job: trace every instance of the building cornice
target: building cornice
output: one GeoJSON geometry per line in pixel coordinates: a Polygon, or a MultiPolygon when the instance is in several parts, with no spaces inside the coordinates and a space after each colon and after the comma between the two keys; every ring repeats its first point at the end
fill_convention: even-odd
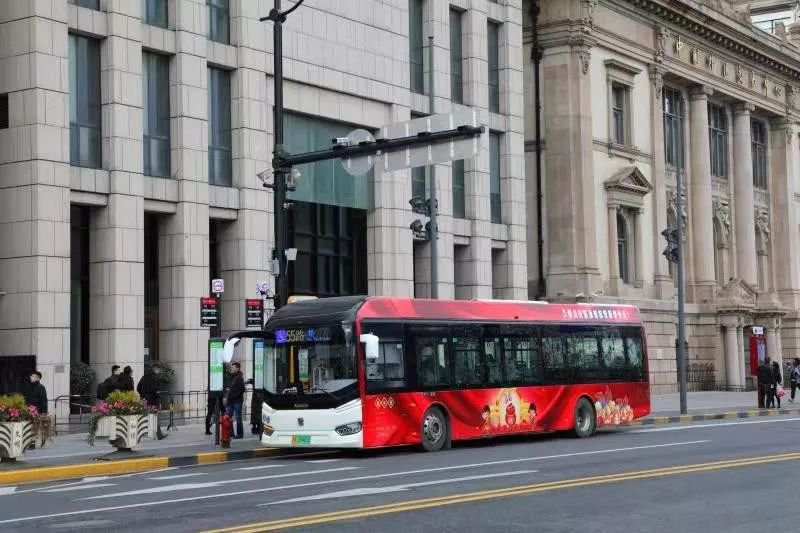
{"type": "MultiPolygon", "coordinates": [[[[771,38],[777,40],[775,44],[759,42],[752,32],[759,31],[748,26],[749,33],[730,25],[726,25],[720,13],[714,19],[700,9],[690,6],[696,2],[679,2],[675,0],[620,0],[648,13],[651,18],[659,20],[680,28],[707,41],[715,47],[728,50],[740,56],[759,63],[763,68],[769,69],[793,80],[800,80],[800,53],[792,53],[786,50],[777,49],[778,46],[785,47],[791,46],[765,33],[764,38],[771,38]]],[[[743,28],[747,27],[739,21],[734,21],[743,28]]]]}

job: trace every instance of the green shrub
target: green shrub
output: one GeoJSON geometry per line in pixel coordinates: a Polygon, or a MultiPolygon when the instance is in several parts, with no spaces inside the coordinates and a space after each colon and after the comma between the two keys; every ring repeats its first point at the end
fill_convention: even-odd
{"type": "Polygon", "coordinates": [[[70,372],[70,394],[82,396],[90,394],[92,384],[95,382],[96,375],[94,369],[88,365],[82,362],[71,363],[70,372]]]}

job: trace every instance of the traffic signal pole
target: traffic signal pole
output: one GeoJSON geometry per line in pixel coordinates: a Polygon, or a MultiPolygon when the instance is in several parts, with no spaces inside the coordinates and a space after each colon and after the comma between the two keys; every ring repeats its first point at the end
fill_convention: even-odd
{"type": "Polygon", "coordinates": [[[685,336],[685,305],[683,235],[683,183],[682,170],[678,168],[676,174],[676,182],[677,256],[678,298],[678,332],[677,361],[679,380],[680,414],[687,414],[687,385],[685,336]]]}

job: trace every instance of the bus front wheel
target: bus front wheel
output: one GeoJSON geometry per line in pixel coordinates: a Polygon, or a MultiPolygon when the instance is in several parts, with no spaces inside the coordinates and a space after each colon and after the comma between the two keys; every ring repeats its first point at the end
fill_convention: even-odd
{"type": "Polygon", "coordinates": [[[425,451],[433,452],[438,451],[449,446],[450,440],[449,429],[449,425],[446,417],[441,409],[437,407],[432,407],[426,411],[423,418],[422,427],[422,446],[425,451]]]}
{"type": "Polygon", "coordinates": [[[573,433],[576,438],[587,438],[594,434],[596,430],[596,415],[592,404],[585,398],[580,398],[575,407],[573,433]]]}

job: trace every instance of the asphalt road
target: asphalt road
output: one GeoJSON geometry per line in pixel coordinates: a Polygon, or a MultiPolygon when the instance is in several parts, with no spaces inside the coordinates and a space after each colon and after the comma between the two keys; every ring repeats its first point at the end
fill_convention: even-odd
{"type": "Polygon", "coordinates": [[[361,453],[328,453],[195,466],[155,472],[0,488],[0,528],[4,531],[99,531],[195,532],[246,525],[243,531],[344,531],[351,532],[474,531],[687,532],[782,530],[798,530],[796,497],[800,470],[800,417],[785,416],[686,426],[675,425],[601,433],[587,441],[555,436],[481,441],[458,445],[452,450],[430,454],[408,449],[361,453]]]}

